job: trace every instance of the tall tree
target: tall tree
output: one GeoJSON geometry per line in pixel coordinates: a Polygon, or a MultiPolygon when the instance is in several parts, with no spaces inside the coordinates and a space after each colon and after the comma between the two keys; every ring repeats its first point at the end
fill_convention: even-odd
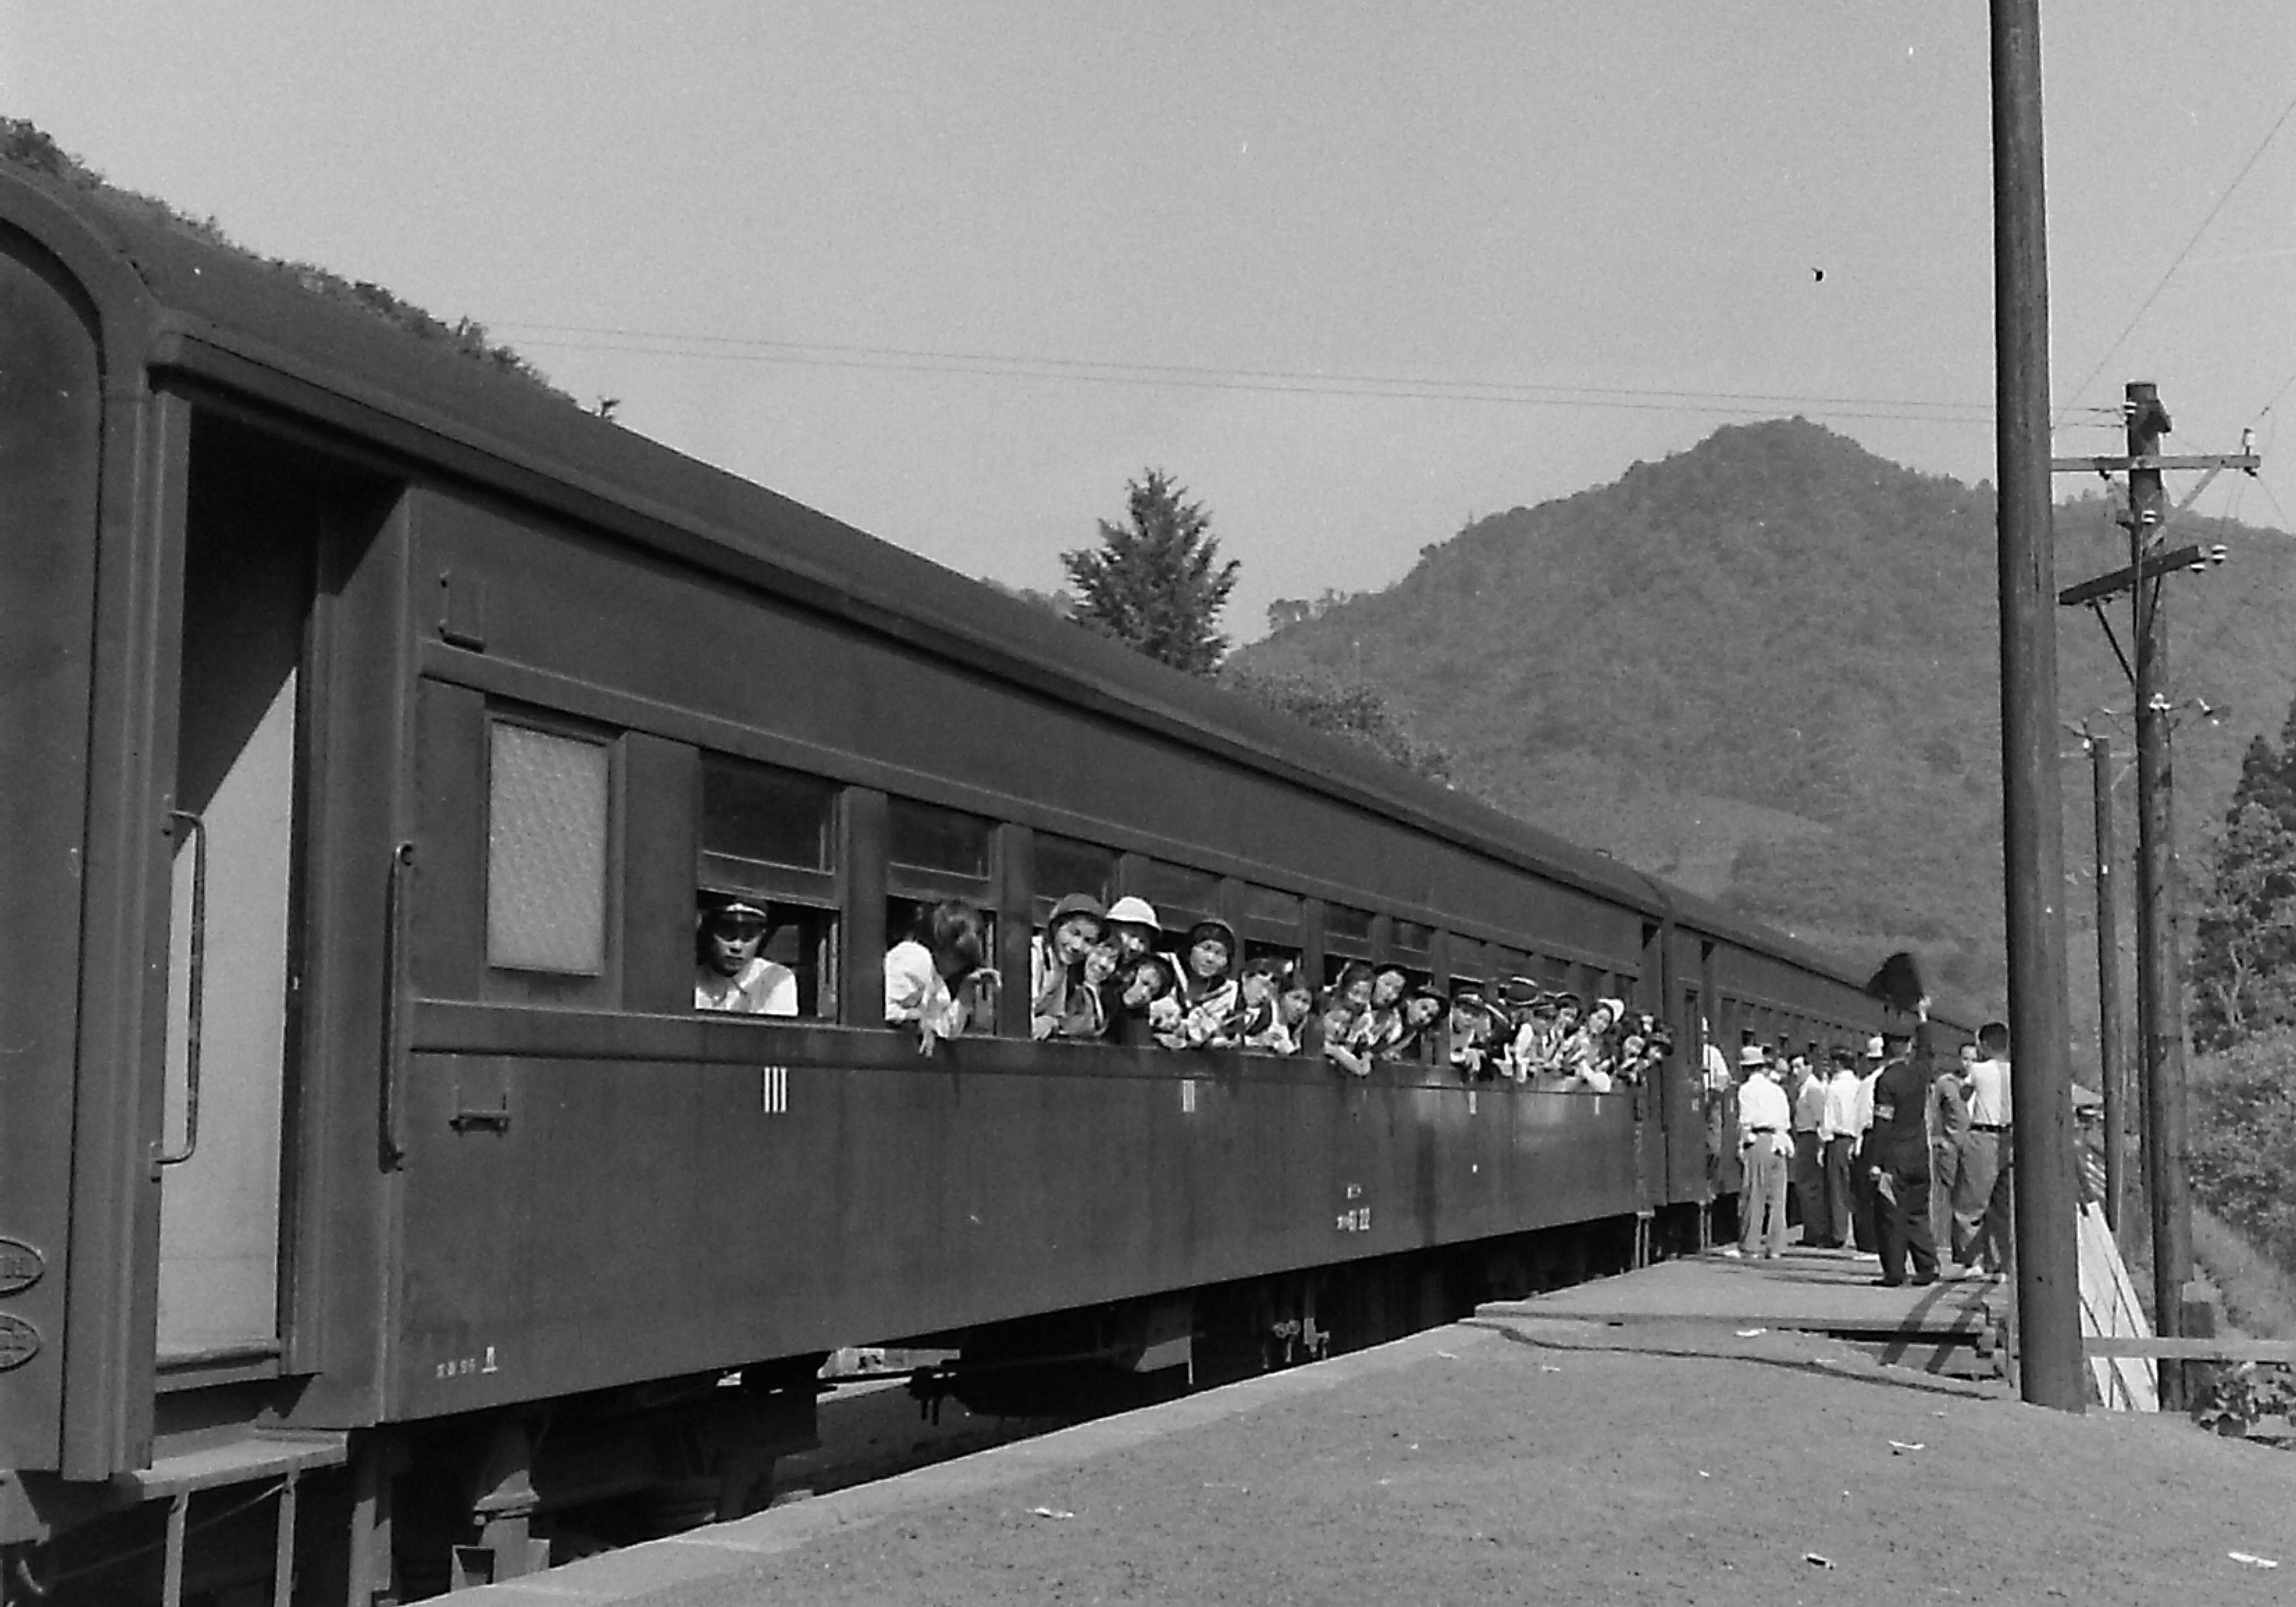
{"type": "MultiPolygon", "coordinates": [[[[2296,749],[2276,749],[2259,734],[2250,744],[2194,911],[2194,947],[2188,967],[2194,1042],[2203,1048],[2225,1048],[2268,1026],[2296,1021],[2296,749]]],[[[2288,734],[2296,737],[2296,709],[2292,709],[2288,734]]]]}
{"type": "Polygon", "coordinates": [[[1201,504],[1185,501],[1185,489],[1160,470],[1151,468],[1143,480],[1128,482],[1128,524],[1098,521],[1101,545],[1063,553],[1061,559],[1078,593],[1074,618],[1166,664],[1202,676],[1217,671],[1230,644],[1218,621],[1237,578],[1238,562],[1218,561],[1218,545],[1201,504]]]}

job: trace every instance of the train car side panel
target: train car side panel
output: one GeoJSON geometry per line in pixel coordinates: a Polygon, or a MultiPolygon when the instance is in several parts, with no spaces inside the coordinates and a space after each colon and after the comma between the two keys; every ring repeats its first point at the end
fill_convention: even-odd
{"type": "Polygon", "coordinates": [[[12,780],[0,792],[0,839],[9,846],[11,873],[0,879],[0,1065],[4,1065],[8,1116],[0,1125],[0,1465],[53,1471],[61,1461],[65,1360],[79,963],[101,441],[101,361],[84,304],[36,247],[0,232],[0,503],[9,512],[0,534],[0,744],[12,780]]]}

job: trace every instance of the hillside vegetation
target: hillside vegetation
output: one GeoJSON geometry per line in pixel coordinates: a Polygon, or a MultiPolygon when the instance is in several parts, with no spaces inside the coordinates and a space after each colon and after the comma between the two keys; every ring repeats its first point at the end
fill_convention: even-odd
{"type": "MultiPolygon", "coordinates": [[[[1908,947],[1926,955],[1934,981],[1972,1002],[1997,1008],[2003,994],[1999,728],[1994,516],[1991,489],[1909,471],[1812,422],[1796,419],[1726,428],[1686,453],[1635,466],[1612,485],[1472,522],[1387,590],[1338,601],[1235,655],[1237,668],[1360,678],[1380,688],[1414,736],[1449,753],[1460,784],[1529,819],[1775,923],[1855,961],[1908,947]]],[[[2296,558],[2278,534],[2196,520],[2188,538],[2232,546],[2228,569],[2172,579],[2174,693],[2233,710],[2224,726],[2194,717],[2178,733],[2179,837],[2191,851],[2219,817],[2249,734],[2275,727],[2292,685],[2277,625],[2296,596],[2296,558]]],[[[2099,716],[2130,705],[2127,680],[2085,611],[2059,616],[2063,717],[2093,720],[2128,755],[2128,729],[2099,716]]],[[[2070,735],[2064,779],[2076,1019],[2086,1021],[2094,995],[2088,771],[2070,735]]],[[[2059,572],[2066,584],[2126,562],[2126,539],[2099,496],[2084,494],[2058,510],[2059,572]]],[[[2123,840],[2135,839],[2125,778],[2120,795],[2123,840]]]]}

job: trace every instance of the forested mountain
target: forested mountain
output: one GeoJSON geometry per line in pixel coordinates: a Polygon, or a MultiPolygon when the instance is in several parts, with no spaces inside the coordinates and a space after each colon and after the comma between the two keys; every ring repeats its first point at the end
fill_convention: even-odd
{"type": "MultiPolygon", "coordinates": [[[[1307,670],[1376,685],[1420,738],[1449,750],[1459,782],[1504,808],[1860,961],[1907,947],[1928,955],[1934,980],[1972,1001],[1997,1005],[2003,993],[1996,538],[1991,489],[1910,471],[1799,418],[1723,429],[1691,451],[1635,466],[1612,485],[1472,522],[1390,589],[1341,602],[1234,656],[1250,671],[1307,670]]],[[[2282,633],[2296,594],[2296,553],[2281,533],[2197,520],[2177,537],[2232,547],[2227,568],[2170,579],[2174,694],[2231,710],[2221,725],[2194,713],[2178,729],[2179,835],[2190,853],[2217,824],[2250,735],[2280,728],[2296,660],[2282,633]]],[[[2129,687],[2098,627],[2085,611],[2059,614],[2063,717],[2106,730],[2128,767],[2129,687]]],[[[2064,770],[2076,1019],[2085,1020],[2094,991],[2088,769],[2070,734],[2064,770]]],[[[2063,584],[2125,564],[2128,541],[2101,497],[2067,482],[2056,524],[2063,584]]],[[[2122,837],[2135,838],[2127,778],[2121,781],[2122,837]]]]}

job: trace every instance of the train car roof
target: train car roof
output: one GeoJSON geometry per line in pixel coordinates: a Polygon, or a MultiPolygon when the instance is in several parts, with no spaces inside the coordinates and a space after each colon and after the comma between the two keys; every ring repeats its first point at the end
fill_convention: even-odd
{"type": "Polygon", "coordinates": [[[143,286],[144,357],[155,371],[180,371],[454,475],[494,485],[690,560],[763,581],[808,603],[983,671],[1226,755],[1645,913],[1678,912],[1699,929],[1857,987],[1861,979],[1839,960],[1616,861],[1430,782],[1208,682],[1163,666],[1052,613],[594,415],[539,385],[305,286],[295,271],[203,238],[140,196],[0,172],[0,212],[40,239],[42,217],[59,205],[143,286]]]}

